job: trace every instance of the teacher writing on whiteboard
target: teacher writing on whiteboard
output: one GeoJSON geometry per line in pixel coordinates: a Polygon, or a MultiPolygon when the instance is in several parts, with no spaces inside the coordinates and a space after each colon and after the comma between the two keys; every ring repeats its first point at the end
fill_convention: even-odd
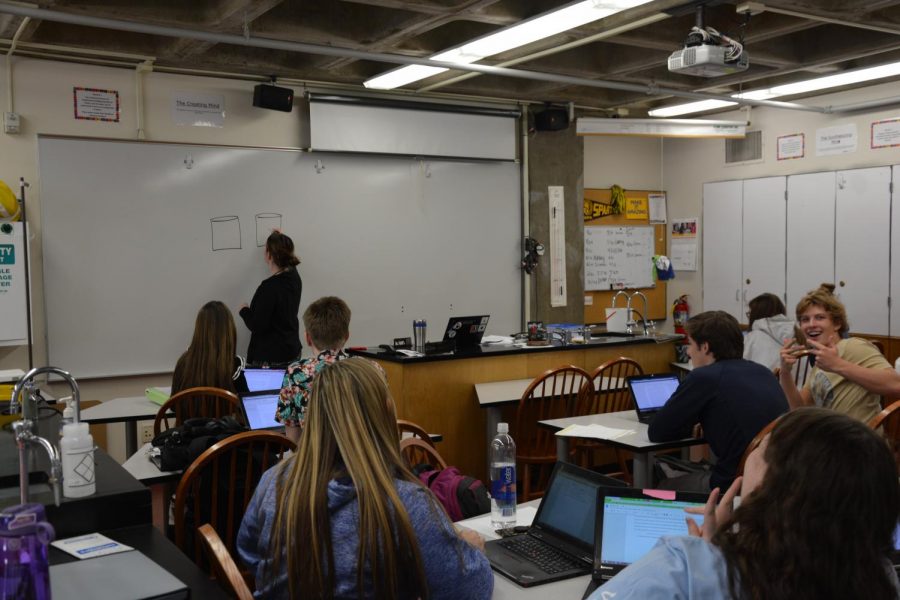
{"type": "Polygon", "coordinates": [[[251,333],[247,356],[248,362],[252,364],[266,363],[271,365],[291,362],[299,357],[301,348],[298,316],[302,287],[302,282],[296,267],[301,261],[294,255],[294,244],[291,238],[275,229],[267,239],[264,254],[266,263],[272,275],[263,281],[257,289],[249,306],[242,303],[239,314],[251,333]]]}

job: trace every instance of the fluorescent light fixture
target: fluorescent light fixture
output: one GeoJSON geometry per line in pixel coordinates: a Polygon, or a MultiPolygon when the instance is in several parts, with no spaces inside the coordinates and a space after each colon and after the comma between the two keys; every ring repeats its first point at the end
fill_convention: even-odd
{"type": "MultiPolygon", "coordinates": [[[[431,60],[468,64],[560,33],[606,17],[626,9],[635,7],[646,3],[651,0],[583,0],[503,29],[494,33],[432,56],[431,60]]],[[[418,65],[408,65],[377,76],[364,82],[364,87],[379,89],[392,89],[448,70],[443,68],[418,65]]]]}
{"type": "MultiPolygon", "coordinates": [[[[785,96],[805,93],[890,77],[900,76],[900,61],[889,64],[866,68],[810,79],[732,95],[733,98],[756,100],[767,100],[785,96]]],[[[649,111],[649,115],[655,117],[670,117],[715,109],[730,106],[737,103],[717,100],[705,100],[678,105],[669,106],[649,111]]]]}

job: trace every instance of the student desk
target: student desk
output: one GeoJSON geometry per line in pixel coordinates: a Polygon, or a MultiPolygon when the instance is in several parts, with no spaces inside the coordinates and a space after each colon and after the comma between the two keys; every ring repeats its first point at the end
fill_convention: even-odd
{"type": "MultiPolygon", "coordinates": [[[[540,421],[539,424],[557,431],[573,425],[587,425],[596,424],[611,428],[632,430],[634,432],[616,439],[590,438],[584,439],[600,439],[606,444],[624,449],[632,452],[634,457],[633,466],[634,488],[652,487],[653,473],[654,451],[680,448],[707,443],[703,438],[689,438],[668,442],[656,443],[649,440],[647,436],[648,425],[638,422],[635,410],[540,421]]],[[[568,452],[569,437],[556,435],[557,457],[566,457],[568,452]]]]}
{"type": "Polygon", "coordinates": [[[161,406],[149,400],[144,395],[132,397],[117,398],[103,402],[96,406],[82,410],[80,415],[81,421],[95,424],[124,422],[126,427],[126,458],[131,457],[137,450],[137,421],[154,419],[161,406]]]}
{"type": "Polygon", "coordinates": [[[674,342],[682,336],[601,337],[586,344],[524,348],[507,345],[485,345],[457,353],[412,358],[390,355],[376,348],[348,351],[353,355],[373,359],[383,367],[400,418],[412,421],[429,431],[440,431],[445,439],[438,451],[449,464],[456,466],[464,473],[487,480],[487,444],[483,433],[486,429],[487,416],[478,401],[474,385],[489,382],[531,379],[555,367],[572,364],[589,372],[604,362],[624,355],[637,361],[647,373],[667,372],[674,357],[674,342]]]}

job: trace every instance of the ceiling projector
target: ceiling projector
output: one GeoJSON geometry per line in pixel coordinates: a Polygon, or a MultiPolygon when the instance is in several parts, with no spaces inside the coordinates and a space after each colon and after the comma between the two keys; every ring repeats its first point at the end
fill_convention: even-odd
{"type": "Polygon", "coordinates": [[[716,77],[735,73],[747,70],[749,66],[749,57],[742,44],[722,34],[710,27],[694,27],[685,42],[685,47],[671,54],[668,59],[668,71],[675,73],[708,77],[716,77]]]}

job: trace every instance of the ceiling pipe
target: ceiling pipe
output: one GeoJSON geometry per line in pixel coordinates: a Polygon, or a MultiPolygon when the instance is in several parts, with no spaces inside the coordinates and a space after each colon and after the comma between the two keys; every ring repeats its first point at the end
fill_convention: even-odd
{"type": "Polygon", "coordinates": [[[0,2],[0,13],[83,26],[178,38],[183,38],[248,47],[369,60],[405,65],[412,64],[474,72],[505,77],[512,77],[570,85],[636,92],[651,95],[663,94],[697,100],[719,100],[754,106],[767,106],[786,109],[821,113],[825,110],[820,107],[767,100],[734,99],[728,96],[693,92],[650,85],[631,84],[612,81],[596,80],[546,73],[475,64],[461,64],[382,53],[263,38],[176,28],[69,13],[0,2]]]}
{"type": "Polygon", "coordinates": [[[764,12],[763,11],[816,21],[825,23],[834,24],[896,35],[900,35],[900,28],[896,28],[854,22],[837,18],[832,18],[800,11],[779,8],[759,3],[752,3],[754,11],[764,12]]]}
{"type": "Polygon", "coordinates": [[[26,17],[20,24],[12,39],[11,44],[7,52],[6,57],[7,92],[7,110],[10,114],[14,112],[14,99],[13,88],[12,65],[11,58],[15,50],[19,38],[22,34],[30,21],[30,18],[26,17]]]}
{"type": "Polygon", "coordinates": [[[900,104],[900,97],[895,96],[893,97],[885,98],[849,104],[837,106],[830,106],[824,107],[826,114],[838,114],[854,112],[890,106],[895,106],[900,104]]]}

